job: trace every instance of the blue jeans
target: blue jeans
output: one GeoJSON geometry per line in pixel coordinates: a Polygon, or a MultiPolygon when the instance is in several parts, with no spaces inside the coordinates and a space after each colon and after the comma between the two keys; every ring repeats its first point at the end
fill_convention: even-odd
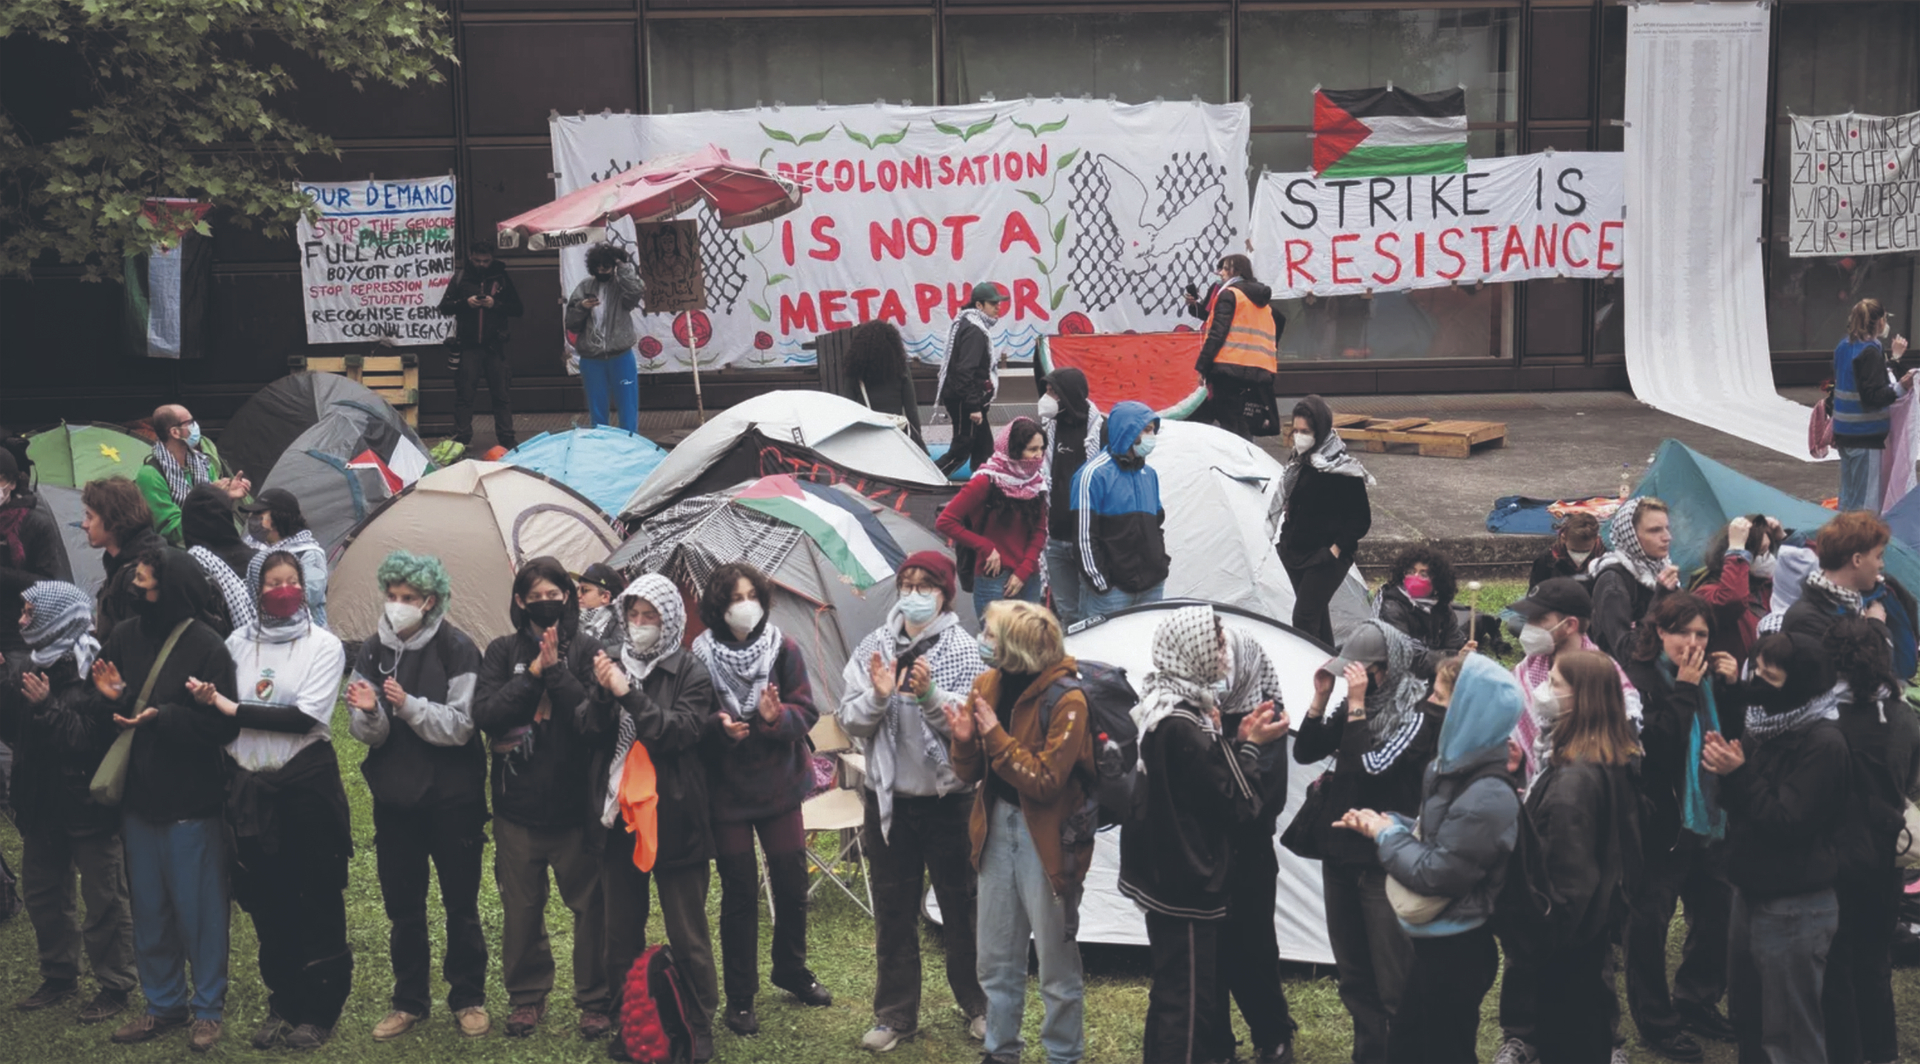
{"type": "Polygon", "coordinates": [[[1054,895],[1018,803],[996,802],[990,806],[988,834],[980,857],[977,912],[977,974],[987,1000],[985,1053],[997,1061],[1019,1061],[1025,1045],[1021,1034],[1026,998],[1029,936],[1037,953],[1045,1014],[1040,1031],[1048,1064],[1079,1064],[1085,1053],[1083,972],[1080,953],[1070,928],[1077,923],[1068,909],[1072,901],[1054,895]]]}
{"type": "Polygon", "coordinates": [[[1112,586],[1105,592],[1099,591],[1082,575],[1079,599],[1080,614],[1084,618],[1111,616],[1121,610],[1132,606],[1160,602],[1164,596],[1165,581],[1141,592],[1128,592],[1112,586]]]}
{"type": "Polygon", "coordinates": [[[633,349],[605,358],[580,357],[581,380],[585,389],[591,420],[595,426],[609,425],[609,401],[617,402],[621,428],[637,433],[638,393],[637,367],[633,349]]]}
{"type": "Polygon", "coordinates": [[[1881,471],[1884,452],[1879,449],[1843,447],[1839,449],[1841,465],[1841,482],[1839,494],[1839,511],[1869,510],[1877,515],[1880,511],[1881,471]]]}
{"type": "Polygon", "coordinates": [[[1807,894],[1767,899],[1748,899],[1737,887],[1734,892],[1729,937],[1729,1011],[1743,1061],[1765,1060],[1777,1064],[1798,1064],[1827,1060],[1822,993],[1828,953],[1839,923],[1837,895],[1832,888],[1807,894]]]}
{"type": "Polygon", "coordinates": [[[1030,577],[1021,589],[1019,594],[1010,596],[1005,593],[1005,588],[1011,574],[1004,566],[1000,574],[992,576],[977,573],[974,577],[973,600],[977,617],[983,617],[989,603],[1005,598],[1034,603],[1041,602],[1041,581],[1037,573],[1030,577]]]}
{"type": "Polygon", "coordinates": [[[1053,602],[1053,608],[1063,627],[1070,626],[1080,619],[1081,582],[1083,578],[1076,541],[1048,538],[1043,558],[1053,602]]]}
{"type": "Polygon", "coordinates": [[[228,981],[229,905],[224,827],[220,818],[193,819],[155,826],[132,814],[123,819],[135,948],[141,987],[152,1015],[176,1017],[190,1010],[194,1019],[222,1020],[228,981]],[[193,986],[189,1001],[187,970],[190,966],[193,986]]]}

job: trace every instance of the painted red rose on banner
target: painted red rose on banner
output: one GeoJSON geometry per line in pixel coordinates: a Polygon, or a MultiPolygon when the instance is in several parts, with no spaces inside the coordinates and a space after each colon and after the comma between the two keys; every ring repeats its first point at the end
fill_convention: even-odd
{"type": "Polygon", "coordinates": [[[769,332],[762,330],[755,333],[753,344],[755,349],[763,351],[770,350],[774,344],[774,340],[769,332]]]}
{"type": "Polygon", "coordinates": [[[663,348],[662,342],[653,336],[642,336],[638,342],[638,350],[642,357],[648,359],[660,358],[663,348]]]}
{"type": "Polygon", "coordinates": [[[680,345],[704,347],[711,342],[713,331],[710,320],[706,312],[698,310],[675,316],[672,330],[674,338],[680,345]]]}
{"type": "Polygon", "coordinates": [[[1096,331],[1090,319],[1084,312],[1074,311],[1061,318],[1058,327],[1058,334],[1063,335],[1091,335],[1096,331]]]}

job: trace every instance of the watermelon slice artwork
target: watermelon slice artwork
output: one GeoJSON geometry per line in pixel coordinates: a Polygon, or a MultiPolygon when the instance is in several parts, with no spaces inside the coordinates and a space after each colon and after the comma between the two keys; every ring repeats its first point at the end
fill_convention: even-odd
{"type": "Polygon", "coordinates": [[[1043,374],[1058,368],[1078,368],[1086,374],[1090,388],[1090,402],[1104,412],[1123,399],[1144,402],[1161,417],[1179,420],[1191,416],[1206,398],[1206,389],[1194,367],[1204,336],[1195,331],[1140,334],[1063,334],[1045,337],[1036,350],[1043,374]]]}
{"type": "Polygon", "coordinates": [[[1314,95],[1314,173],[1326,177],[1393,176],[1462,173],[1466,171],[1468,129],[1464,88],[1420,95],[1391,87],[1348,90],[1317,90],[1314,95]]]}

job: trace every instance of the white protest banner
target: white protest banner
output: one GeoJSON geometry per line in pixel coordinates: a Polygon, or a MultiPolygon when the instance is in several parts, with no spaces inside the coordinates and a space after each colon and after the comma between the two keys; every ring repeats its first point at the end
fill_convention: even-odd
{"type": "MultiPolygon", "coordinates": [[[[880,317],[899,326],[915,358],[943,359],[950,324],[975,282],[994,281],[1012,301],[993,336],[995,351],[1017,361],[1031,358],[1037,337],[1057,332],[1168,331],[1183,322],[1183,286],[1207,281],[1219,256],[1246,247],[1249,108],[1186,102],[1133,105],[1077,99],[1037,99],[939,108],[884,105],[805,107],[662,115],[559,116],[550,121],[559,196],[652,158],[711,145],[800,182],[806,198],[798,210],[770,222],[724,232],[704,207],[697,212],[709,310],[684,316],[636,315],[641,370],[686,369],[688,335],[701,341],[700,365],[776,366],[813,363],[815,355],[800,346],[817,334],[880,317]]],[[[583,249],[561,252],[563,290],[569,292],[585,275],[583,249]]],[[[633,227],[624,220],[612,227],[615,240],[631,244],[633,227]]]]}
{"type": "Polygon", "coordinates": [[[1789,255],[1793,257],[1865,255],[1920,251],[1920,112],[1890,117],[1851,114],[1816,117],[1791,116],[1789,255]]]}
{"type": "Polygon", "coordinates": [[[1469,161],[1465,174],[1329,178],[1308,173],[1262,174],[1254,199],[1254,271],[1282,297],[1353,294],[1558,277],[1599,278],[1621,269],[1625,231],[1623,170],[1619,153],[1553,153],[1469,161]]]}
{"type": "Polygon", "coordinates": [[[296,186],[319,206],[320,218],[298,222],[308,343],[367,342],[389,337],[405,347],[438,343],[452,332],[454,318],[441,316],[436,309],[454,269],[455,181],[450,177],[334,183],[301,183],[296,186]]]}

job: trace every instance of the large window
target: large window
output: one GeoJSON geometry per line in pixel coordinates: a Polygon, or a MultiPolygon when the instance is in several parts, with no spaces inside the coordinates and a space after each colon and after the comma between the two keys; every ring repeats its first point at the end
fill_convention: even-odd
{"type": "Polygon", "coordinates": [[[946,19],[945,91],[947,103],[971,103],[990,93],[1001,99],[1028,96],[1113,96],[1127,102],[1199,98],[1211,102],[1225,102],[1228,91],[1228,15],[1210,12],[1053,15],[951,14],[946,19]]]}
{"type": "Polygon", "coordinates": [[[1241,91],[1252,96],[1254,124],[1311,127],[1314,86],[1348,89],[1392,84],[1414,92],[1431,92],[1465,86],[1470,123],[1511,122],[1518,118],[1517,91],[1519,10],[1508,7],[1483,8],[1256,11],[1241,14],[1239,47],[1241,91]]]}
{"type": "Polygon", "coordinates": [[[748,108],[782,101],[790,105],[871,103],[876,99],[933,103],[934,73],[931,17],[914,16],[861,16],[721,19],[654,19],[649,21],[649,77],[651,109],[656,113],[748,108]]]}

